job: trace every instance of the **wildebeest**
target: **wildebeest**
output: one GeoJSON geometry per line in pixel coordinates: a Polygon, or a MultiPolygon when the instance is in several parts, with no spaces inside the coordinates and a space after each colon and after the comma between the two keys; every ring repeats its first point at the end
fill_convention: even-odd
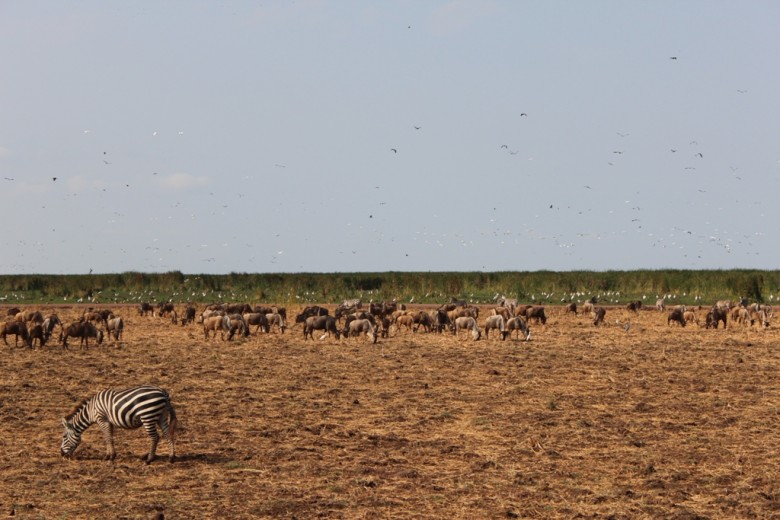
{"type": "Polygon", "coordinates": [[[191,305],[187,305],[184,310],[180,322],[182,326],[189,324],[194,324],[197,312],[195,307],[191,305]]]}
{"type": "Polygon", "coordinates": [[[569,302],[564,308],[564,314],[572,313],[576,315],[577,315],[577,306],[575,302],[569,302]]]}
{"type": "Polygon", "coordinates": [[[684,312],[680,309],[674,309],[670,311],[667,317],[667,325],[671,325],[671,323],[676,322],[682,327],[686,327],[686,321],[684,316],[684,312]]]}
{"type": "Polygon", "coordinates": [[[449,317],[448,312],[440,308],[435,311],[434,320],[434,324],[435,328],[438,333],[442,333],[446,327],[447,328],[451,329],[455,326],[449,317]]]}
{"type": "Polygon", "coordinates": [[[243,315],[244,319],[249,327],[254,325],[256,326],[255,333],[256,335],[262,327],[264,333],[270,333],[270,325],[266,314],[253,312],[254,313],[248,313],[243,315]]]}
{"type": "Polygon", "coordinates": [[[506,321],[501,314],[497,314],[486,317],[485,324],[484,328],[486,340],[489,338],[489,331],[493,329],[498,330],[501,334],[501,339],[504,341],[508,333],[506,329],[506,321]]]}
{"type": "Polygon", "coordinates": [[[730,311],[730,315],[731,323],[734,326],[738,325],[749,326],[749,314],[748,310],[744,307],[735,307],[730,311]]]}
{"type": "Polygon", "coordinates": [[[296,315],[295,323],[302,323],[306,322],[307,318],[314,316],[324,316],[328,315],[328,311],[326,308],[314,305],[316,306],[308,306],[304,308],[300,314],[296,315]]]}
{"type": "Polygon", "coordinates": [[[124,326],[124,322],[122,318],[117,316],[107,319],[106,328],[107,334],[110,339],[113,335],[114,341],[119,341],[123,333],[124,326]]]}
{"type": "Polygon", "coordinates": [[[691,310],[687,310],[682,313],[687,324],[693,323],[697,325],[699,325],[698,319],[695,312],[691,310]]]}
{"type": "Polygon", "coordinates": [[[455,328],[454,333],[457,337],[461,330],[470,330],[472,338],[475,341],[479,340],[481,336],[481,332],[474,317],[468,316],[462,316],[455,319],[455,328]]]}
{"type": "Polygon", "coordinates": [[[219,331],[222,339],[225,340],[224,333],[226,331],[230,332],[230,319],[225,315],[220,316],[212,316],[208,317],[203,320],[203,326],[205,338],[209,339],[211,330],[213,333],[212,337],[216,337],[216,332],[219,331]]]}
{"type": "Polygon", "coordinates": [[[343,332],[346,337],[356,337],[365,334],[374,343],[376,343],[378,338],[377,329],[376,325],[372,323],[369,319],[354,319],[348,323],[343,332]]]}
{"type": "Polygon", "coordinates": [[[433,328],[433,319],[430,314],[422,310],[421,310],[412,316],[415,324],[414,329],[415,333],[420,327],[424,328],[425,332],[430,332],[433,328]]]}
{"type": "Polygon", "coordinates": [[[44,318],[41,312],[36,310],[30,310],[26,311],[22,311],[16,314],[16,321],[23,321],[29,323],[43,323],[44,318]]]}
{"type": "Polygon", "coordinates": [[[62,334],[62,329],[63,325],[59,318],[56,314],[50,314],[44,321],[42,325],[45,339],[47,342],[52,335],[56,326],[59,325],[62,334]]]}
{"type": "Polygon", "coordinates": [[[304,323],[304,339],[310,337],[313,341],[313,331],[318,330],[323,330],[325,333],[334,334],[337,340],[340,339],[340,332],[337,327],[337,323],[335,318],[331,316],[309,316],[304,323]]]}
{"type": "Polygon", "coordinates": [[[101,344],[103,340],[103,331],[97,329],[94,324],[88,321],[81,321],[79,322],[71,322],[68,326],[63,328],[60,339],[64,347],[68,349],[67,337],[75,337],[80,338],[80,346],[83,348],[88,348],[88,344],[89,338],[95,338],[97,343],[101,344]]]}
{"type": "Polygon", "coordinates": [[[639,299],[635,301],[629,302],[626,306],[626,310],[634,312],[638,312],[642,307],[642,303],[639,299]]]}
{"type": "Polygon", "coordinates": [[[249,328],[247,323],[241,314],[231,314],[226,316],[228,320],[228,340],[231,340],[237,332],[239,336],[248,337],[249,335],[249,328]]]}
{"type": "Polygon", "coordinates": [[[7,316],[10,317],[15,317],[20,311],[21,313],[21,309],[16,307],[12,307],[7,310],[7,316]]]}
{"type": "Polygon", "coordinates": [[[665,299],[663,298],[658,298],[656,302],[656,309],[660,311],[664,311],[665,309],[665,299]]]}
{"type": "Polygon", "coordinates": [[[534,306],[525,310],[525,317],[528,322],[532,319],[536,319],[537,323],[546,324],[547,319],[545,313],[545,308],[542,306],[534,306]]]}
{"type": "Polygon", "coordinates": [[[727,320],[728,312],[727,307],[720,307],[716,305],[706,314],[705,326],[707,329],[712,328],[717,329],[719,322],[723,321],[723,328],[725,329],[727,326],[727,320]]]}
{"type": "MultiPolygon", "coordinates": [[[[518,304],[518,300],[515,298],[506,298],[505,296],[496,294],[494,298],[498,306],[507,308],[511,314],[514,314],[514,311],[518,304]]],[[[510,318],[505,317],[506,320],[510,318]]]]}
{"type": "Polygon", "coordinates": [[[603,307],[597,307],[590,313],[593,318],[593,325],[598,326],[603,324],[606,313],[606,309],[603,307]]]}
{"type": "Polygon", "coordinates": [[[40,347],[44,346],[47,339],[44,329],[43,325],[39,323],[34,323],[29,329],[29,343],[31,348],[34,348],[35,344],[35,340],[37,339],[40,347]]]}
{"type": "Polygon", "coordinates": [[[270,313],[265,315],[268,321],[269,333],[275,326],[279,331],[280,333],[284,333],[286,326],[284,320],[280,314],[276,313],[270,313]]]}
{"type": "Polygon", "coordinates": [[[769,326],[769,319],[771,315],[771,311],[768,311],[766,308],[762,307],[757,310],[750,311],[750,326],[757,325],[765,328],[769,326]]]}
{"type": "Polygon", "coordinates": [[[582,304],[581,309],[583,313],[593,313],[595,308],[595,304],[589,301],[582,304]]]}
{"type": "Polygon", "coordinates": [[[164,317],[171,314],[175,311],[175,307],[173,303],[169,301],[170,302],[159,302],[157,306],[157,315],[160,317],[164,317]]]}
{"type": "Polygon", "coordinates": [[[378,318],[382,318],[386,316],[390,315],[398,309],[398,305],[395,299],[390,302],[385,301],[374,303],[376,302],[369,302],[369,312],[378,318]]]}
{"type": "Polygon", "coordinates": [[[400,331],[405,326],[409,332],[413,332],[414,322],[414,315],[404,314],[396,317],[395,322],[396,327],[400,331]]]}
{"type": "Polygon", "coordinates": [[[531,337],[531,332],[527,325],[526,321],[522,317],[516,316],[507,321],[506,325],[506,329],[509,334],[510,338],[512,331],[518,331],[517,336],[519,340],[519,332],[523,332],[526,341],[529,341],[531,337]]]}
{"type": "Polygon", "coordinates": [[[505,321],[509,320],[513,314],[508,307],[496,307],[490,310],[490,315],[499,315],[503,317],[505,321]]]}
{"type": "Polygon", "coordinates": [[[15,334],[15,346],[18,346],[18,340],[20,336],[27,346],[31,346],[31,342],[28,328],[24,322],[14,321],[10,322],[0,322],[0,336],[5,344],[9,345],[6,339],[7,334],[15,334]]]}
{"type": "Polygon", "coordinates": [[[154,315],[154,307],[148,302],[143,302],[139,304],[138,311],[140,316],[146,316],[147,313],[151,313],[153,317],[154,315]]]}

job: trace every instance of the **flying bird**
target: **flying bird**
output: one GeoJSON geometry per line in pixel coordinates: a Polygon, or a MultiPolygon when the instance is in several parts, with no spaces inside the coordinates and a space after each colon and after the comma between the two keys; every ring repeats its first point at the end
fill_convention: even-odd
{"type": "Polygon", "coordinates": [[[676,57],[678,56],[672,56],[668,59],[675,60],[679,59],[676,57]]]}
{"type": "Polygon", "coordinates": [[[695,155],[701,158],[703,158],[703,154],[700,152],[695,155]]]}
{"type": "Polygon", "coordinates": [[[392,148],[390,149],[393,153],[397,153],[397,149],[396,148],[392,148]]]}
{"type": "Polygon", "coordinates": [[[519,115],[522,117],[527,117],[527,113],[524,112],[519,115]]]}
{"type": "Polygon", "coordinates": [[[508,145],[504,144],[500,146],[501,149],[508,148],[508,145]]]}
{"type": "Polygon", "coordinates": [[[52,177],[52,181],[56,181],[57,179],[57,177],[52,177]]]}
{"type": "Polygon", "coordinates": [[[413,125],[414,129],[419,130],[421,129],[421,126],[414,126],[413,125]]]}

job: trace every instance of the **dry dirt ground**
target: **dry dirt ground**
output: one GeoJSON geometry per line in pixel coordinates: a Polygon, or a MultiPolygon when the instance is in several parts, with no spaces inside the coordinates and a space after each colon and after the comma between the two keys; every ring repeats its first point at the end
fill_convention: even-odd
{"type": "MultiPolygon", "coordinates": [[[[33,350],[3,346],[0,394],[0,517],[35,518],[194,518],[465,518],[780,518],[778,407],[780,403],[780,328],[711,330],[666,325],[666,315],[650,309],[630,315],[624,309],[609,309],[605,327],[595,328],[586,316],[563,315],[560,308],[550,308],[547,326],[534,325],[532,341],[460,340],[451,335],[401,333],[372,345],[362,340],[303,340],[301,328],[235,341],[205,340],[199,326],[180,327],[160,318],[140,317],[132,307],[114,309],[126,319],[126,338],[118,346],[107,342],[84,350],[53,345],[33,350]],[[143,430],[116,430],[117,460],[103,461],[104,443],[97,426],[87,430],[73,460],[60,458],[61,420],[78,401],[106,387],[124,387],[146,382],[167,388],[179,416],[176,463],[167,463],[167,444],[161,443],[156,462],[146,466],[138,459],[149,447],[143,430]],[[628,333],[617,323],[632,320],[628,333]]],[[[82,307],[45,308],[71,320],[82,307]]]]}

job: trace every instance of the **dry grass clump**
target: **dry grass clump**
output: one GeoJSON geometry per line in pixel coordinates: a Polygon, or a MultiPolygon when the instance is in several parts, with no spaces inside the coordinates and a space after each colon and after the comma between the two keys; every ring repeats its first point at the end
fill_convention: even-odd
{"type": "MultiPolygon", "coordinates": [[[[22,518],[566,518],[578,517],[657,518],[771,517],[780,515],[776,414],[780,398],[778,330],[668,328],[665,315],[651,310],[629,315],[621,309],[610,309],[605,327],[594,328],[586,316],[566,316],[558,309],[549,309],[547,326],[533,326],[533,341],[463,341],[448,335],[400,333],[373,346],[363,340],[304,340],[300,329],[236,341],[205,340],[198,326],[180,327],[158,318],[139,317],[131,307],[115,309],[126,319],[126,340],[85,349],[50,346],[37,350],[5,348],[0,393],[0,514],[22,518]],[[116,431],[117,461],[103,462],[104,442],[96,426],[87,431],[73,461],[59,457],[60,420],[77,402],[104,387],[153,383],[168,389],[179,418],[176,464],[165,462],[166,444],[161,443],[159,460],[146,467],[138,458],[149,446],[143,431],[116,431]],[[632,319],[629,333],[614,321],[632,319]]],[[[75,317],[82,309],[64,306],[54,309],[63,317],[75,317]]]]}

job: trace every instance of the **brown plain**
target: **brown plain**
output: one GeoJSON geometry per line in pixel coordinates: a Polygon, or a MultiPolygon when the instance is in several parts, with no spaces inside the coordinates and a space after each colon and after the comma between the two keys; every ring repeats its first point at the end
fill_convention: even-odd
{"type": "MultiPolygon", "coordinates": [[[[56,344],[33,350],[2,346],[0,402],[0,515],[21,518],[201,518],[412,518],[474,519],[479,518],[764,518],[780,516],[780,428],[780,328],[711,330],[667,324],[666,313],[646,309],[634,314],[620,308],[609,308],[604,327],[594,327],[589,316],[563,315],[563,307],[548,307],[547,326],[532,325],[532,341],[466,340],[452,336],[402,331],[372,346],[365,338],[304,341],[300,324],[283,334],[263,334],[239,341],[205,340],[200,325],[176,326],[167,319],[138,316],[135,307],[112,306],[125,320],[125,339],[118,345],[109,340],[85,350],[56,344]],[[167,444],[161,442],[156,461],[148,466],[139,461],[149,446],[143,430],[116,430],[117,461],[103,461],[104,441],[97,426],[87,430],[73,460],[60,458],[61,419],[81,400],[106,387],[124,387],[142,383],[157,384],[169,391],[178,416],[177,462],[167,463],[167,444]]],[[[66,324],[84,309],[73,306],[42,309],[57,312],[66,324]]],[[[298,309],[288,308],[290,323],[298,309]]]]}

